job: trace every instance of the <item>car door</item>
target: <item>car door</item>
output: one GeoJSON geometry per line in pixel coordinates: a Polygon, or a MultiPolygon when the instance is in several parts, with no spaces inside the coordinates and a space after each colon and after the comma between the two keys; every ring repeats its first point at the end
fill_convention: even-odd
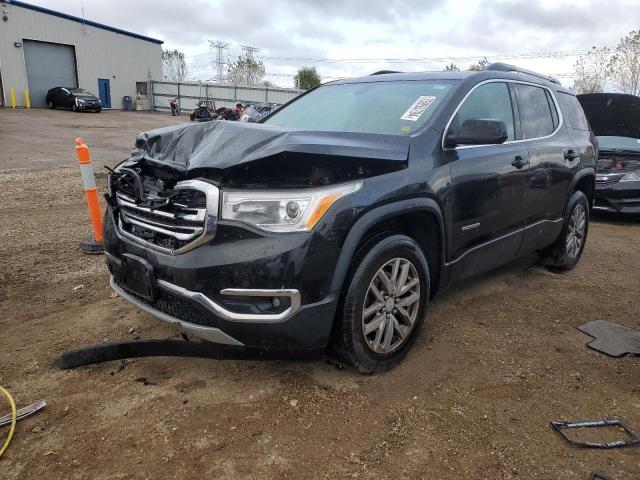
{"type": "Polygon", "coordinates": [[[556,238],[562,223],[563,211],[566,205],[567,193],[573,175],[572,166],[578,164],[577,157],[573,157],[572,142],[565,129],[561,128],[559,111],[553,94],[548,88],[538,85],[522,83],[511,83],[516,95],[522,136],[527,146],[529,154],[529,171],[525,187],[524,212],[526,229],[520,254],[525,254],[548,245],[556,238]]]}
{"type": "Polygon", "coordinates": [[[450,223],[449,229],[452,274],[457,277],[464,277],[485,271],[515,258],[522,240],[524,223],[523,212],[524,186],[528,169],[528,151],[525,144],[516,141],[518,131],[516,106],[507,83],[503,81],[489,81],[474,88],[462,102],[450,123],[446,133],[454,132],[468,119],[492,119],[504,121],[507,126],[508,136],[506,143],[495,145],[476,145],[460,146],[444,151],[449,164],[451,179],[450,223]]]}
{"type": "Polygon", "coordinates": [[[61,88],[58,97],[58,106],[59,106],[63,108],[71,108],[72,104],[72,98],[73,98],[69,90],[65,88],[61,88]]]}

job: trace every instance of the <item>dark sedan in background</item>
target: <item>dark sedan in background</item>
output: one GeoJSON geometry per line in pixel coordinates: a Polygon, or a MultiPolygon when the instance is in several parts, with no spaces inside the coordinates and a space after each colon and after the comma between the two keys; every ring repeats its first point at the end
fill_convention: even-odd
{"type": "Polygon", "coordinates": [[[597,165],[596,186],[594,210],[630,214],[640,214],[640,97],[624,94],[602,93],[577,95],[593,131],[598,138],[599,146],[599,156],[597,165]]]}
{"type": "Polygon", "coordinates": [[[46,104],[50,109],[61,108],[70,109],[74,111],[89,111],[100,112],[102,108],[101,101],[93,94],[81,88],[54,87],[48,91],[46,97],[46,104]]]}

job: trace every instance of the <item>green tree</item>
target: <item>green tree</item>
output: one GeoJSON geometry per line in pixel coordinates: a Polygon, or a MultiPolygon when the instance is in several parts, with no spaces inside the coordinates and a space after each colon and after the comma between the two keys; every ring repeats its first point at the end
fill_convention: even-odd
{"type": "Polygon", "coordinates": [[[446,65],[443,71],[460,71],[460,68],[455,63],[451,63],[451,64],[446,65]]]}
{"type": "Polygon", "coordinates": [[[296,88],[303,90],[307,90],[315,87],[321,84],[321,78],[317,71],[315,67],[304,67],[299,69],[297,73],[294,77],[294,84],[296,88]]]}
{"type": "Polygon", "coordinates": [[[187,72],[187,68],[184,53],[176,49],[174,50],[166,50],[162,49],[162,71],[164,80],[176,82],[181,82],[185,79],[187,72]]]}
{"type": "Polygon", "coordinates": [[[473,64],[469,67],[468,71],[472,71],[477,72],[484,70],[488,67],[490,63],[486,57],[485,57],[478,61],[477,63],[473,64]]]}
{"type": "Polygon", "coordinates": [[[236,61],[230,63],[227,70],[227,79],[232,85],[255,86],[260,85],[265,75],[265,68],[263,62],[250,56],[239,56],[236,61]]]}
{"type": "Polygon", "coordinates": [[[635,95],[640,95],[640,30],[638,31],[631,31],[627,36],[622,39],[612,55],[609,65],[609,73],[613,84],[624,93],[635,95]]]}

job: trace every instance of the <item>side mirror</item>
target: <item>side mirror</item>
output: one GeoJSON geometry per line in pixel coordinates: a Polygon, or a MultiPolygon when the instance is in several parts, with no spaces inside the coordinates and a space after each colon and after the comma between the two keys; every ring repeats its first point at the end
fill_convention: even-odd
{"type": "Polygon", "coordinates": [[[448,132],[445,139],[445,147],[452,148],[458,145],[475,145],[498,144],[504,143],[508,137],[507,127],[504,121],[492,119],[469,119],[464,121],[458,132],[448,132]]]}

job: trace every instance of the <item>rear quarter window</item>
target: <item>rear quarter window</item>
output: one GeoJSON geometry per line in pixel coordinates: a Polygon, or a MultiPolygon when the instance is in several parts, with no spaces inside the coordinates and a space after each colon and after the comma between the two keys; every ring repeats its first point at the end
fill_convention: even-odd
{"type": "Polygon", "coordinates": [[[590,128],[581,105],[576,97],[570,94],[558,92],[557,97],[559,103],[563,114],[563,116],[570,126],[575,130],[589,131],[590,128]]]}

